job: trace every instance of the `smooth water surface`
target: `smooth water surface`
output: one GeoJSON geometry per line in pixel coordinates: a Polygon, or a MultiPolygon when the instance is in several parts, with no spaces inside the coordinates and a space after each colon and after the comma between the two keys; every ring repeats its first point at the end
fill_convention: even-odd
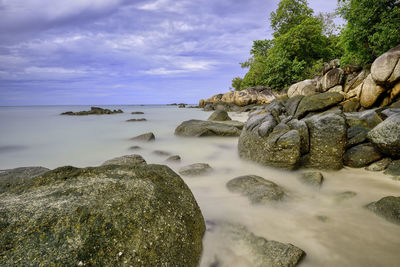
{"type": "MultiPolygon", "coordinates": [[[[302,184],[297,180],[298,172],[287,172],[269,168],[239,159],[237,152],[237,138],[184,138],[174,136],[174,130],[182,121],[190,119],[207,119],[210,113],[195,109],[180,109],[174,106],[101,106],[109,109],[120,108],[126,113],[110,115],[70,116],[60,116],[60,112],[86,110],[89,106],[55,106],[53,107],[0,107],[0,169],[4,169],[25,166],[40,166],[54,168],[65,165],[71,165],[79,167],[94,166],[114,157],[134,153],[141,154],[148,163],[165,163],[166,156],[161,156],[151,153],[155,150],[161,150],[182,156],[182,163],[168,165],[176,171],[182,166],[193,163],[202,162],[209,163],[215,170],[211,175],[196,177],[183,177],[193,192],[201,208],[207,222],[227,221],[244,224],[254,233],[265,238],[295,245],[306,251],[307,255],[300,266],[400,266],[400,226],[387,221],[364,208],[366,204],[389,195],[400,196],[400,182],[391,179],[383,174],[353,169],[344,169],[338,172],[324,172],[325,180],[320,190],[302,184]],[[281,203],[259,206],[251,205],[247,198],[229,192],[224,185],[232,178],[248,174],[259,175],[284,187],[288,193],[287,199],[281,203]],[[128,138],[150,131],[156,135],[156,141],[151,143],[135,143],[128,138]],[[354,198],[340,199],[336,195],[346,191],[352,191],[358,193],[354,198]],[[125,122],[132,118],[147,118],[146,122],[125,122]],[[142,148],[136,151],[128,150],[133,145],[138,145],[142,148]],[[145,115],[131,115],[131,111],[143,111],[145,115]]],[[[252,266],[244,249],[228,243],[215,231],[207,231],[204,241],[204,251],[201,266],[209,266],[218,260],[221,266],[252,266]]],[[[248,114],[230,113],[231,117],[244,121],[248,114]]]]}

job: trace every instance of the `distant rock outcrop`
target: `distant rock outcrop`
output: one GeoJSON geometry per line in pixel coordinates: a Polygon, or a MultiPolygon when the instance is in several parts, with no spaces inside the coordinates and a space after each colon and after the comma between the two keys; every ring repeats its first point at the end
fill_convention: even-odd
{"type": "Polygon", "coordinates": [[[115,114],[122,113],[124,112],[120,109],[116,110],[105,109],[98,107],[90,107],[92,108],[88,111],[83,111],[75,112],[69,111],[59,114],[62,115],[80,116],[83,115],[98,115],[111,114],[115,114]]]}

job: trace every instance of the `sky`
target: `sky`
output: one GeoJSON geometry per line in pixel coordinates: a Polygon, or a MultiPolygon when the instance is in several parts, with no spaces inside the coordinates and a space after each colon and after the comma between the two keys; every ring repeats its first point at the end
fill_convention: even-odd
{"type": "MultiPolygon", "coordinates": [[[[202,98],[208,98],[214,94],[228,92],[233,77],[244,76],[246,70],[240,68],[239,63],[248,59],[253,40],[267,39],[271,38],[272,31],[269,25],[269,14],[277,8],[278,0],[111,0],[0,0],[0,106],[27,105],[151,104],[182,103],[197,103],[202,98]]],[[[309,5],[317,12],[334,12],[337,0],[309,0],[309,5]]]]}

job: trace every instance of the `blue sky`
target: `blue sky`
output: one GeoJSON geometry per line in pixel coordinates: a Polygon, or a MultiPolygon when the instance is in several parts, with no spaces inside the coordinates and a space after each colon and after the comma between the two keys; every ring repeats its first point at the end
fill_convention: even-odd
{"type": "MultiPolygon", "coordinates": [[[[246,70],[241,69],[238,63],[247,60],[253,40],[270,38],[272,32],[269,26],[269,13],[277,8],[278,0],[153,0],[147,1],[117,0],[0,0],[0,105],[57,105],[80,104],[157,104],[177,102],[197,103],[200,98],[206,98],[214,94],[228,91],[233,77],[243,76],[246,70]]],[[[317,12],[333,12],[336,6],[336,1],[316,0],[309,0],[309,5],[317,12]]]]}

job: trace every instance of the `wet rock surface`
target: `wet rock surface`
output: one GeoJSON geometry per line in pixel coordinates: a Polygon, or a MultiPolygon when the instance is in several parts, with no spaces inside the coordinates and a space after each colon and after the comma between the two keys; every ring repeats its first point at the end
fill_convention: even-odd
{"type": "Polygon", "coordinates": [[[248,197],[253,204],[264,204],[268,203],[272,201],[277,201],[281,200],[285,197],[285,193],[284,189],[275,183],[271,181],[265,179],[259,176],[253,175],[243,176],[237,177],[229,181],[226,185],[229,191],[235,193],[239,193],[244,196],[248,197]]]}
{"type": "Polygon", "coordinates": [[[43,167],[19,167],[21,168],[8,169],[4,170],[0,170],[0,193],[6,192],[8,188],[21,184],[42,174],[45,173],[50,170],[50,169],[43,167]]]}
{"type": "Polygon", "coordinates": [[[142,134],[132,138],[130,140],[134,141],[147,142],[154,141],[155,139],[155,135],[151,132],[143,134],[142,134]]]}
{"type": "Polygon", "coordinates": [[[144,266],[197,266],[202,250],[202,238],[205,231],[205,224],[200,210],[190,190],[179,176],[166,166],[158,165],[144,165],[126,166],[108,165],[92,168],[62,167],[33,178],[27,182],[9,187],[7,191],[0,194],[0,266],[26,265],[41,266],[116,266],[121,265],[144,266]]]}
{"type": "Polygon", "coordinates": [[[324,178],[322,174],[323,173],[317,172],[304,172],[306,173],[302,173],[299,178],[302,183],[313,186],[319,187],[322,185],[324,178]]]}
{"type": "Polygon", "coordinates": [[[222,122],[210,121],[192,120],[188,120],[190,121],[185,121],[178,126],[175,130],[175,135],[181,136],[192,137],[220,136],[239,136],[242,128],[244,124],[240,122],[236,121],[228,121],[222,122]]]}
{"type": "Polygon", "coordinates": [[[205,163],[197,163],[189,165],[183,167],[179,169],[179,173],[182,175],[190,176],[194,176],[203,175],[209,173],[213,170],[211,166],[209,164],[205,163]]]}
{"type": "Polygon", "coordinates": [[[127,155],[119,157],[117,157],[106,161],[101,165],[127,165],[131,166],[138,165],[147,165],[147,164],[145,160],[142,156],[135,154],[131,154],[133,155],[127,155]]]}
{"type": "Polygon", "coordinates": [[[377,215],[381,216],[387,220],[400,225],[400,197],[391,196],[387,196],[375,202],[373,202],[367,205],[367,208],[372,211],[376,213],[377,215]]]}

